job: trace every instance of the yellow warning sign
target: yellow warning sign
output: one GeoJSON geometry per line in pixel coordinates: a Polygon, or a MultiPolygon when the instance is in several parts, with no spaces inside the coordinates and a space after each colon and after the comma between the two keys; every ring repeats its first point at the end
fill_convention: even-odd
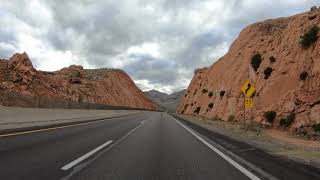
{"type": "Polygon", "coordinates": [[[245,98],[245,105],[246,109],[250,109],[253,108],[253,99],[251,98],[245,98]]]}
{"type": "Polygon", "coordinates": [[[247,97],[251,97],[255,91],[255,88],[253,84],[248,80],[247,79],[241,88],[241,90],[245,95],[247,97]]]}

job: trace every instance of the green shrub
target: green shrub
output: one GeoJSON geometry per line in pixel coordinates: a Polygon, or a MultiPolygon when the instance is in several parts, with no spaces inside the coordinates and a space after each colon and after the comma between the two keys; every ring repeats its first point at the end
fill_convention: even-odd
{"type": "Polygon", "coordinates": [[[225,95],[225,91],[223,90],[221,91],[220,92],[220,96],[221,98],[225,95]]]}
{"type": "Polygon", "coordinates": [[[211,97],[213,96],[213,92],[212,91],[208,93],[208,96],[211,97]]]}
{"type": "Polygon", "coordinates": [[[186,104],[184,108],[186,110],[188,108],[189,104],[186,104]]]}
{"type": "Polygon", "coordinates": [[[302,81],[306,80],[307,76],[308,78],[308,72],[305,71],[301,73],[300,76],[300,80],[304,80],[302,81]]]}
{"type": "Polygon", "coordinates": [[[279,123],[280,127],[286,127],[287,121],[287,119],[283,118],[281,118],[279,123]]]}
{"type": "Polygon", "coordinates": [[[209,103],[208,106],[209,108],[213,108],[214,104],[213,103],[209,103]]]}
{"type": "Polygon", "coordinates": [[[260,65],[262,61],[261,55],[258,53],[254,55],[253,56],[251,60],[251,65],[255,72],[256,71],[257,71],[260,66],[260,65]]]}
{"type": "Polygon", "coordinates": [[[228,118],[228,122],[229,121],[231,122],[235,120],[235,116],[234,115],[230,115],[228,118]]]}
{"type": "Polygon", "coordinates": [[[287,118],[288,126],[289,126],[294,122],[295,118],[295,113],[290,113],[287,118]]]}
{"type": "Polygon", "coordinates": [[[314,26],[310,28],[301,38],[300,44],[301,43],[303,48],[308,48],[317,41],[318,37],[317,35],[319,31],[319,27],[315,26],[314,26]]]}
{"type": "Polygon", "coordinates": [[[279,123],[280,127],[288,127],[294,122],[295,118],[295,113],[291,113],[286,117],[288,118],[281,118],[279,123]]]}
{"type": "Polygon", "coordinates": [[[268,111],[264,113],[264,116],[269,123],[273,123],[274,120],[276,116],[276,112],[272,111],[268,111]]]}
{"type": "Polygon", "coordinates": [[[198,90],[196,89],[193,94],[195,95],[196,94],[198,90]]]}
{"type": "Polygon", "coordinates": [[[312,126],[315,132],[320,132],[320,123],[316,124],[312,126]]]}
{"type": "Polygon", "coordinates": [[[203,89],[202,92],[203,93],[207,93],[209,91],[207,89],[203,89]]]}
{"type": "Polygon", "coordinates": [[[268,67],[264,70],[264,75],[265,75],[264,79],[268,79],[270,76],[273,70],[272,68],[268,67]]]}
{"type": "Polygon", "coordinates": [[[269,58],[270,62],[271,63],[275,63],[276,61],[275,57],[273,56],[272,56],[269,58]]]}
{"type": "Polygon", "coordinates": [[[199,113],[201,109],[201,107],[197,107],[194,111],[194,113],[199,114],[199,113]]]}

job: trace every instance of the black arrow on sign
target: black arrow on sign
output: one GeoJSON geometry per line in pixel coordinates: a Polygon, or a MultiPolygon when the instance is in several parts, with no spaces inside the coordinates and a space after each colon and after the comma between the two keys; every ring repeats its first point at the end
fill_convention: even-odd
{"type": "Polygon", "coordinates": [[[246,90],[245,91],[246,95],[248,91],[251,87],[251,84],[249,83],[246,90]]]}

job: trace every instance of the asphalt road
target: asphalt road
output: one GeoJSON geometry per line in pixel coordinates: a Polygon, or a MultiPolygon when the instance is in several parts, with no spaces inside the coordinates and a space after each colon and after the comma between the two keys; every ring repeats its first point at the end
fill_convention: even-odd
{"type": "MultiPolygon", "coordinates": [[[[75,126],[14,136],[0,138],[0,179],[6,180],[25,179],[37,180],[64,179],[85,179],[128,180],[233,180],[256,179],[278,179],[276,175],[251,167],[236,158],[232,157],[222,149],[218,147],[205,136],[200,134],[182,121],[177,120],[165,113],[155,112],[145,112],[136,115],[111,119],[75,126]]],[[[306,174],[306,178],[311,179],[306,174]]]]}

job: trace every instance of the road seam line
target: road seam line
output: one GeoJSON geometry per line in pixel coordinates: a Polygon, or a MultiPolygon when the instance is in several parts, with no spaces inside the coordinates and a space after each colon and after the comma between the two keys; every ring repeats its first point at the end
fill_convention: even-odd
{"type": "Polygon", "coordinates": [[[228,162],[237,169],[248,177],[253,180],[261,180],[261,179],[248,170],[246,169],[238,163],[232,159],[216,148],[214,147],[209,143],[199,136],[187,127],[181,123],[176,119],[170,115],[168,115],[172,118],[180,125],[195,137],[212,150],[225,160],[228,162]]]}
{"type": "Polygon", "coordinates": [[[65,171],[68,170],[81,162],[94,154],[105,147],[109,145],[114,141],[110,140],[109,141],[103,144],[89,152],[78,158],[66,165],[61,168],[61,169],[65,171]]]}

